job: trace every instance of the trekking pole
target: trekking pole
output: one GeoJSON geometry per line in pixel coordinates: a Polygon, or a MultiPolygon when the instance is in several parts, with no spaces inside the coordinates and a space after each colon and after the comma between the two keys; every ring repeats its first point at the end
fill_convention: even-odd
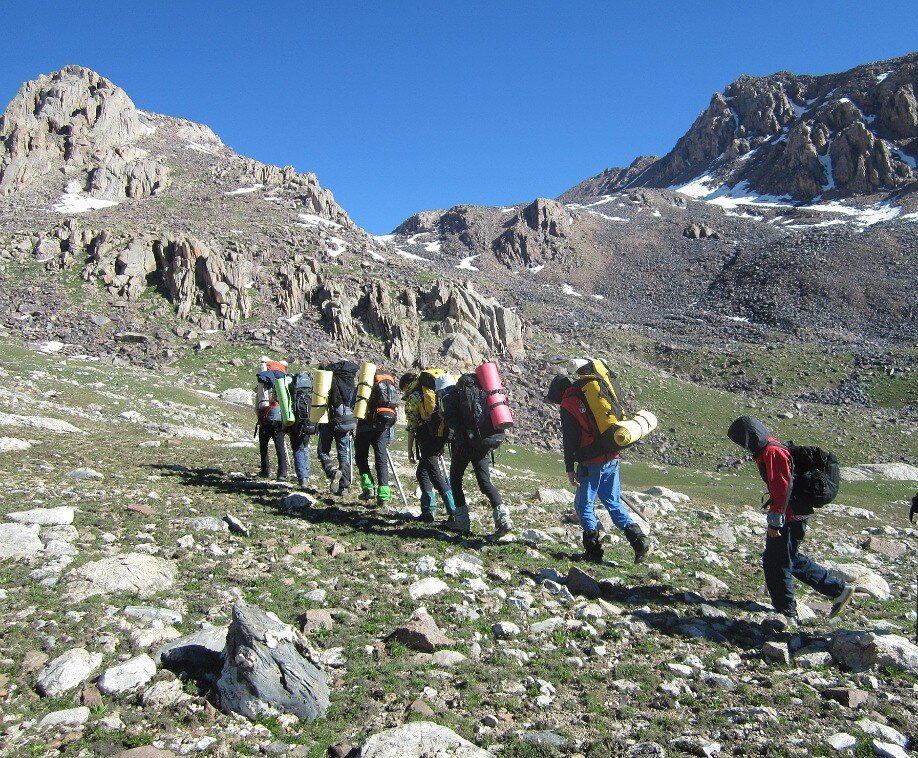
{"type": "Polygon", "coordinates": [[[408,502],[401,482],[399,477],[390,452],[387,447],[386,452],[387,460],[389,465],[389,469],[393,476],[396,482],[397,488],[404,505],[407,506],[408,502]]]}
{"type": "Polygon", "coordinates": [[[452,486],[451,481],[446,468],[444,459],[442,453],[438,458],[440,469],[448,489],[452,490],[452,486]]]}

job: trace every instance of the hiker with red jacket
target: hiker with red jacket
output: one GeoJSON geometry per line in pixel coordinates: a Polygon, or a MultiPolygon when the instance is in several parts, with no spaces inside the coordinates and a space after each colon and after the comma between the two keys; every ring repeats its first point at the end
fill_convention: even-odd
{"type": "Polygon", "coordinates": [[[583,530],[584,560],[601,563],[603,555],[594,508],[594,500],[598,497],[607,510],[614,525],[622,531],[633,549],[635,563],[641,562],[651,553],[651,542],[631,516],[621,498],[619,466],[621,455],[617,452],[604,453],[582,461],[584,452],[593,444],[595,436],[583,398],[566,375],[558,375],[552,380],[545,398],[546,402],[559,405],[565,465],[570,484],[577,487],[575,505],[583,530]]]}
{"type": "Polygon", "coordinates": [[[832,576],[829,571],[798,551],[806,533],[808,516],[795,515],[793,504],[794,467],[790,451],[756,418],[747,415],[736,419],[728,429],[728,437],[751,454],[768,489],[767,537],[762,562],[766,585],[773,607],[786,618],[788,628],[798,624],[793,578],[797,578],[823,595],[835,600],[828,618],[834,618],[845,610],[853,597],[854,587],[832,576]]]}

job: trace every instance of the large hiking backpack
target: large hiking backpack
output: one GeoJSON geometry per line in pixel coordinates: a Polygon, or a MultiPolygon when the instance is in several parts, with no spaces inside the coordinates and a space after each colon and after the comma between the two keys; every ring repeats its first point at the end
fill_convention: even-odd
{"type": "MultiPolygon", "coordinates": [[[[283,370],[279,369],[270,369],[260,372],[256,376],[257,380],[265,389],[268,406],[260,411],[260,418],[266,421],[278,422],[282,422],[281,410],[278,399],[277,390],[275,384],[286,376],[283,370]]],[[[270,362],[276,365],[281,365],[274,362],[270,362]]]]}
{"type": "Polygon", "coordinates": [[[331,420],[335,434],[339,436],[356,430],[357,421],[353,414],[353,408],[356,396],[356,377],[360,367],[354,362],[345,360],[326,365],[324,369],[333,372],[333,378],[329,401],[331,420]]]}
{"type": "Polygon", "coordinates": [[[505,433],[494,428],[487,402],[488,393],[483,390],[475,373],[462,374],[457,383],[455,391],[449,396],[444,406],[444,417],[448,419],[447,423],[454,419],[453,423],[456,434],[486,449],[496,449],[505,439],[505,433]],[[455,397],[455,403],[449,402],[455,397]],[[450,405],[454,407],[447,410],[450,405]]]}
{"type": "Polygon", "coordinates": [[[397,382],[391,374],[379,372],[374,375],[374,383],[370,398],[367,418],[381,426],[390,427],[396,423],[398,409],[401,397],[397,382]]]}
{"type": "Polygon", "coordinates": [[[447,437],[448,428],[443,420],[437,390],[437,378],[446,374],[448,372],[438,368],[421,370],[416,383],[417,390],[420,395],[420,401],[418,409],[418,415],[429,431],[436,437],[447,437]]]}
{"type": "Polygon", "coordinates": [[[310,420],[310,416],[313,388],[312,374],[308,373],[300,373],[293,376],[290,391],[295,421],[306,434],[312,434],[316,432],[318,426],[310,420]]]}
{"type": "Polygon", "coordinates": [[[594,359],[579,369],[572,385],[583,401],[594,439],[587,458],[604,453],[618,452],[621,448],[615,441],[616,423],[628,419],[623,402],[621,390],[614,375],[602,359],[594,359]]]}
{"type": "Polygon", "coordinates": [[[814,446],[799,446],[790,441],[784,446],[789,450],[793,466],[793,477],[789,502],[796,515],[811,515],[814,509],[822,507],[831,502],[837,496],[840,482],[840,472],[837,458],[833,453],[814,446]]]}

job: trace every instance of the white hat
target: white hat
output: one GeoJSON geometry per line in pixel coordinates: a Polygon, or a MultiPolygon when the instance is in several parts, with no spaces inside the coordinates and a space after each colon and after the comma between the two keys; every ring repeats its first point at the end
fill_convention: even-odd
{"type": "Polygon", "coordinates": [[[576,359],[571,359],[570,363],[572,364],[573,370],[576,373],[582,368],[589,365],[592,361],[587,359],[575,358],[576,359]]]}

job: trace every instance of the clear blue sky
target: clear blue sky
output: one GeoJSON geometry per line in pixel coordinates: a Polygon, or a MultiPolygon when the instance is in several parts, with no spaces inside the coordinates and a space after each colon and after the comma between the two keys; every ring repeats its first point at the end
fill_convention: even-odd
{"type": "Polygon", "coordinates": [[[815,2],[723,2],[715,0],[604,2],[450,2],[290,2],[217,0],[173,2],[0,0],[0,102],[7,103],[24,81],[72,63],[90,67],[124,88],[140,108],[206,123],[234,150],[263,161],[315,172],[357,222],[374,233],[387,232],[415,211],[463,203],[508,204],[556,194],[609,166],[627,165],[636,155],[667,153],[712,96],[740,74],[763,75],[783,69],[818,75],[918,50],[918,12],[915,0],[815,2]]]}

